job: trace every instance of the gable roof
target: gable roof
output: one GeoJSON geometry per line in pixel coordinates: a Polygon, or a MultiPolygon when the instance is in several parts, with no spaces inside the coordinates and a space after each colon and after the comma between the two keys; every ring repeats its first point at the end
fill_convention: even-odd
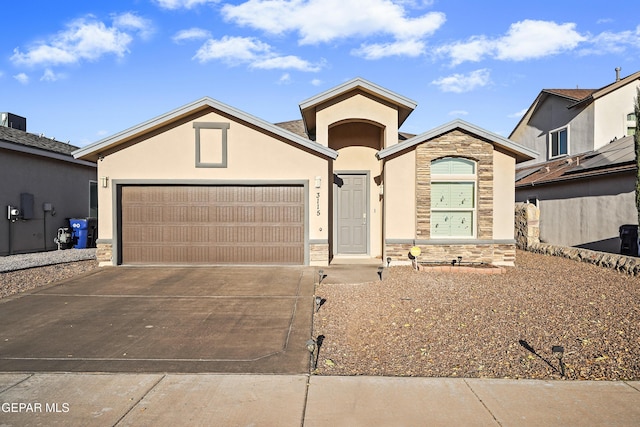
{"type": "Polygon", "coordinates": [[[376,154],[377,158],[381,160],[392,155],[408,149],[456,129],[459,129],[471,133],[488,141],[496,146],[501,148],[513,154],[516,159],[516,163],[532,159],[536,157],[538,153],[501,136],[488,131],[462,120],[458,119],[450,122],[401,142],[381,150],[376,154]]]}
{"type": "Polygon", "coordinates": [[[208,97],[204,97],[200,99],[149,120],[77,150],[72,153],[75,158],[92,159],[97,160],[101,152],[115,147],[125,142],[185,117],[200,111],[205,111],[210,108],[221,112],[241,121],[245,122],[266,132],[288,140],[294,144],[308,149],[319,154],[333,159],[337,158],[338,153],[334,150],[323,146],[282,127],[274,125],[247,113],[208,97]]]}
{"type": "Polygon", "coordinates": [[[412,100],[366,80],[358,77],[305,100],[300,103],[299,106],[307,133],[313,134],[315,129],[315,120],[316,108],[320,105],[345,94],[359,90],[372,96],[390,103],[396,107],[398,111],[398,126],[399,128],[417,106],[416,102],[412,100]]]}
{"type": "Polygon", "coordinates": [[[573,108],[582,105],[586,105],[601,97],[637,80],[640,80],[640,71],[632,74],[594,91],[590,94],[572,104],[567,108],[573,108]]]}
{"type": "Polygon", "coordinates": [[[510,139],[516,131],[524,123],[528,122],[536,109],[548,96],[554,96],[564,98],[572,102],[567,107],[569,109],[587,105],[599,98],[637,80],[640,80],[640,70],[630,75],[598,89],[543,89],[514,128],[509,136],[510,139]]]}
{"type": "Polygon", "coordinates": [[[39,135],[4,126],[0,126],[0,148],[41,156],[64,161],[91,166],[96,166],[93,163],[77,160],[72,156],[72,152],[78,149],[76,146],[39,135]]]}
{"type": "Polygon", "coordinates": [[[516,172],[516,187],[538,186],[583,178],[589,178],[600,175],[607,175],[618,172],[634,171],[636,167],[633,135],[616,140],[596,150],[574,156],[567,156],[539,164],[518,168],[516,172]]]}

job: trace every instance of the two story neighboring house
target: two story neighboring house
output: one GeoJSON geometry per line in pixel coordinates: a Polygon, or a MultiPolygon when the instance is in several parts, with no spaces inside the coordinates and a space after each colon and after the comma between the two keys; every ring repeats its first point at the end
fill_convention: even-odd
{"type": "Polygon", "coordinates": [[[620,251],[619,226],[626,224],[637,224],[637,211],[635,205],[635,173],[636,167],[633,136],[636,126],[634,104],[640,82],[640,71],[620,79],[618,67],[615,82],[598,89],[543,89],[508,138],[538,152],[538,157],[516,166],[516,202],[536,203],[540,209],[540,237],[543,242],[616,253],[620,251]]]}
{"type": "Polygon", "coordinates": [[[54,239],[59,227],[68,226],[68,218],[97,217],[97,178],[95,162],[75,159],[70,153],[79,147],[37,134],[26,132],[26,119],[10,113],[0,113],[0,202],[2,206],[4,218],[0,227],[0,256],[57,249],[54,239]]]}

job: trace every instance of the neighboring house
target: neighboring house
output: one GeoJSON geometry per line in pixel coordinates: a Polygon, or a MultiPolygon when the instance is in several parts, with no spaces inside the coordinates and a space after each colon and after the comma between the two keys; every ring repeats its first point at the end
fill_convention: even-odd
{"type": "Polygon", "coordinates": [[[550,89],[542,91],[511,134],[510,139],[539,152],[540,156],[534,160],[522,163],[516,168],[516,201],[536,203],[540,209],[540,237],[543,242],[616,253],[620,251],[619,226],[627,224],[637,224],[637,210],[635,204],[635,156],[633,140],[637,118],[634,113],[634,102],[640,82],[640,71],[621,79],[617,68],[616,81],[600,89],[550,89]]]}
{"type": "Polygon", "coordinates": [[[572,246],[601,251],[616,253],[620,251],[619,227],[624,224],[637,224],[637,212],[635,202],[636,167],[633,136],[628,136],[617,140],[597,150],[518,169],[516,176],[516,201],[534,203],[540,207],[540,241],[566,246],[572,246]]]}
{"type": "Polygon", "coordinates": [[[416,244],[422,251],[421,260],[446,261],[462,256],[465,261],[511,264],[515,256],[513,197],[515,164],[537,154],[511,141],[459,120],[416,136],[399,133],[398,129],[416,107],[416,102],[362,79],[355,79],[299,103],[303,120],[275,125],[206,97],[73,152],[76,158],[98,162],[98,176],[108,186],[99,188],[100,203],[98,257],[102,264],[270,264],[325,265],[337,259],[371,259],[407,262],[409,250],[416,244]]]}
{"type": "Polygon", "coordinates": [[[636,118],[634,112],[634,103],[636,91],[640,84],[640,71],[621,79],[617,68],[616,73],[616,81],[599,89],[543,89],[508,138],[537,152],[540,156],[519,166],[522,167],[563,157],[580,154],[598,149],[617,139],[631,135],[635,132],[636,118]]]}
{"type": "Polygon", "coordinates": [[[71,155],[78,147],[39,135],[26,132],[26,119],[7,113],[1,113],[0,138],[0,200],[3,205],[4,226],[0,227],[0,256],[57,249],[54,239],[59,227],[69,226],[67,218],[84,218],[97,215],[96,166],[94,162],[76,159],[71,155]],[[9,207],[16,209],[18,215],[10,216],[9,207]]]}

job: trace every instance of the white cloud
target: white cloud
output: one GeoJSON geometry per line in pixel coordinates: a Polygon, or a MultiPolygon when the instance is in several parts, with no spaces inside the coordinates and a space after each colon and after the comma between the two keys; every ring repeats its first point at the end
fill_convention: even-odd
{"type": "Polygon", "coordinates": [[[179,9],[190,9],[200,5],[211,3],[218,3],[220,0],[154,0],[154,2],[160,7],[164,9],[174,10],[179,9]]]}
{"type": "Polygon", "coordinates": [[[519,111],[508,115],[509,118],[520,118],[524,116],[528,109],[529,108],[525,108],[519,111]]]}
{"type": "Polygon", "coordinates": [[[507,35],[498,41],[496,48],[496,55],[497,59],[518,61],[543,57],[556,54],[576,48],[578,44],[586,40],[586,37],[575,31],[576,24],[572,23],[558,24],[548,21],[540,21],[526,20],[511,25],[507,35]]]}
{"type": "Polygon", "coordinates": [[[155,31],[155,29],[151,21],[130,12],[129,12],[118,15],[114,15],[113,22],[114,27],[121,29],[137,30],[143,39],[149,39],[155,31]]]}
{"type": "Polygon", "coordinates": [[[27,74],[23,73],[19,73],[19,74],[13,76],[18,82],[25,85],[29,83],[29,78],[27,74]]]}
{"type": "Polygon", "coordinates": [[[284,73],[280,78],[278,81],[278,84],[287,84],[291,82],[291,77],[289,73],[284,73]]]}
{"type": "Polygon", "coordinates": [[[51,69],[47,68],[48,69],[45,69],[44,73],[40,79],[40,81],[42,81],[53,82],[65,77],[65,75],[61,73],[54,73],[51,69]]]}
{"type": "Polygon", "coordinates": [[[590,39],[591,47],[587,47],[581,50],[580,54],[584,55],[591,54],[598,54],[621,53],[625,51],[629,47],[640,48],[640,25],[634,30],[623,31],[618,33],[610,32],[603,32],[595,36],[590,39]]]}
{"type": "Polygon", "coordinates": [[[461,116],[465,116],[469,114],[469,112],[464,110],[453,110],[448,113],[449,116],[454,116],[458,117],[461,116]]]}
{"type": "Polygon", "coordinates": [[[294,69],[299,71],[316,72],[321,69],[321,65],[315,65],[307,61],[295,56],[288,55],[286,56],[276,56],[257,59],[250,64],[250,68],[267,69],[294,69]]]}
{"type": "Polygon", "coordinates": [[[133,39],[131,35],[114,26],[108,27],[102,22],[96,20],[91,17],[76,20],[67,25],[67,29],[56,34],[47,41],[37,43],[22,53],[17,47],[11,57],[12,62],[17,65],[35,66],[42,65],[46,66],[74,64],[85,60],[94,61],[105,55],[111,54],[121,58],[128,52],[128,48],[133,39]]]}
{"type": "Polygon", "coordinates": [[[191,28],[184,30],[180,31],[173,36],[172,39],[174,42],[179,43],[183,41],[198,40],[206,39],[212,36],[211,35],[210,32],[204,29],[198,28],[191,28]]]}
{"type": "Polygon", "coordinates": [[[512,24],[504,36],[492,39],[484,35],[474,36],[463,42],[458,42],[438,48],[436,52],[450,57],[453,65],[457,65],[466,61],[477,62],[487,57],[503,60],[520,61],[544,57],[575,49],[581,43],[586,41],[587,37],[575,31],[576,24],[572,23],[559,24],[549,21],[525,20],[512,24]]]}
{"type": "Polygon", "coordinates": [[[225,36],[220,40],[213,39],[207,40],[196,53],[193,59],[197,59],[202,63],[212,60],[222,60],[232,65],[254,61],[262,55],[269,54],[272,48],[269,45],[251,37],[237,37],[225,36]]]}
{"type": "Polygon", "coordinates": [[[254,38],[248,37],[234,37],[226,36],[219,40],[213,39],[207,40],[196,53],[194,58],[203,63],[213,60],[220,60],[230,65],[234,65],[247,64],[250,68],[265,69],[291,69],[309,72],[315,72],[320,70],[323,64],[313,64],[296,56],[289,55],[285,56],[279,55],[273,52],[270,45],[254,38]]]}
{"type": "Polygon", "coordinates": [[[237,5],[225,4],[222,8],[223,16],[229,21],[273,34],[279,35],[291,32],[298,33],[300,45],[322,43],[350,37],[366,37],[374,35],[387,35],[398,41],[403,40],[417,40],[432,34],[445,23],[445,14],[438,12],[430,12],[418,17],[409,17],[404,5],[387,0],[369,0],[365,6],[361,0],[249,0],[237,5]]]}
{"type": "Polygon", "coordinates": [[[354,49],[351,53],[357,56],[360,56],[366,59],[373,60],[391,56],[401,56],[416,57],[421,55],[425,52],[426,44],[420,40],[403,40],[382,44],[375,44],[363,45],[358,49],[354,49]]]}
{"type": "Polygon", "coordinates": [[[312,79],[311,82],[312,85],[315,86],[319,86],[323,83],[322,80],[318,79],[312,79]]]}
{"type": "Polygon", "coordinates": [[[490,71],[487,69],[479,69],[467,74],[455,74],[432,81],[431,84],[438,86],[442,92],[462,93],[471,91],[477,88],[487,86],[490,82],[490,71]]]}

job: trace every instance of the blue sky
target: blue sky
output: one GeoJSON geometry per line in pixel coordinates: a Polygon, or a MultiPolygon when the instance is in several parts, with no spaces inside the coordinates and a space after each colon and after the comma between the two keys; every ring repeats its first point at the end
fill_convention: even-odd
{"type": "Polygon", "coordinates": [[[26,117],[28,130],[82,147],[207,95],[272,123],[300,118],[298,103],[355,77],[362,77],[419,103],[401,130],[417,134],[458,118],[507,137],[542,88],[598,88],[615,81],[615,67],[622,67],[622,77],[640,70],[640,15],[620,3],[565,0],[529,2],[481,0],[255,0],[230,2],[222,0],[140,0],[97,2],[70,0],[46,2],[28,0],[3,4],[3,27],[0,42],[0,109],[26,117]]]}

